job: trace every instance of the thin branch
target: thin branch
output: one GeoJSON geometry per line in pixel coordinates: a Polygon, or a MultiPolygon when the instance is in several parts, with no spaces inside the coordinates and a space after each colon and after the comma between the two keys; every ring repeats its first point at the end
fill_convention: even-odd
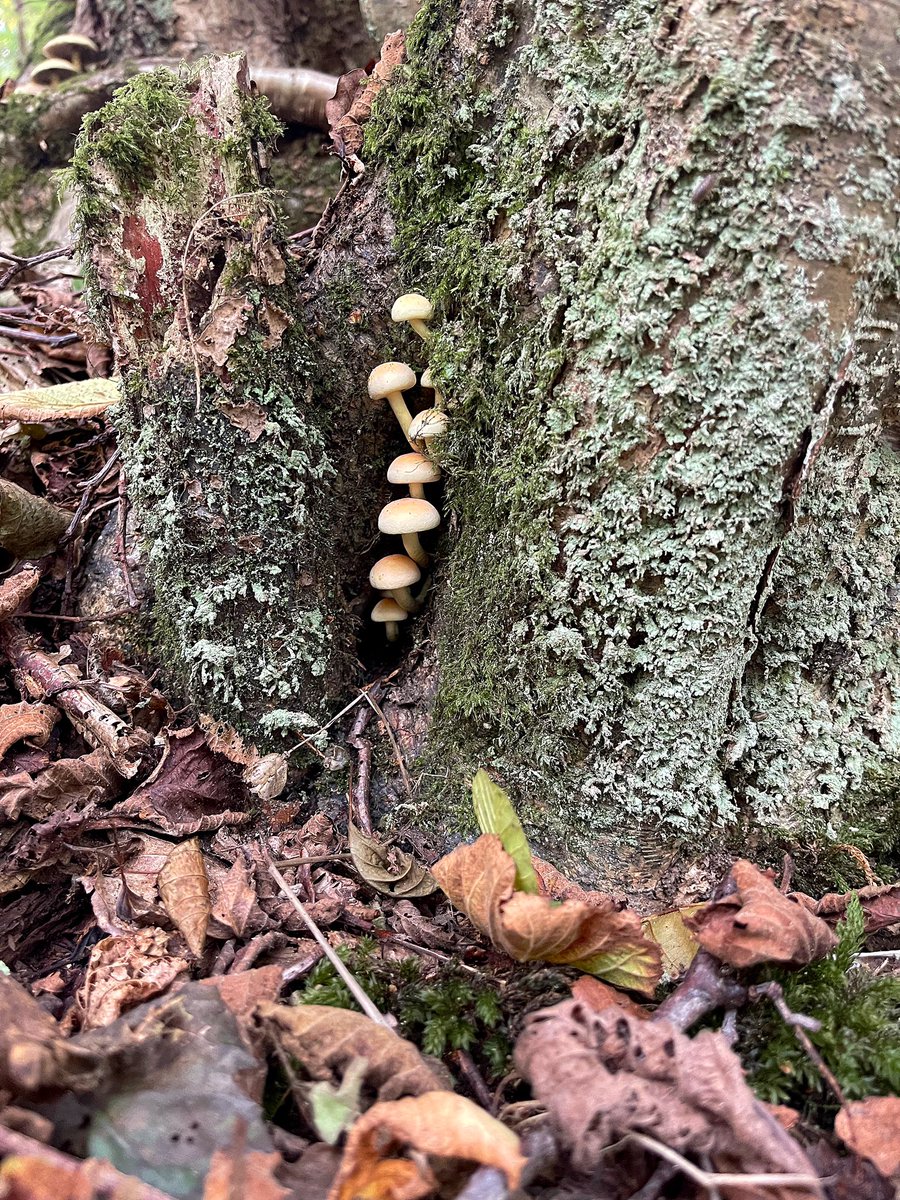
{"type": "Polygon", "coordinates": [[[398,744],[392,729],[383,711],[367,690],[364,694],[366,700],[378,716],[383,725],[388,738],[402,779],[408,795],[413,796],[413,787],[398,744]]]}
{"type": "Polygon", "coordinates": [[[814,1018],[793,1012],[784,1000],[782,988],[777,982],[772,981],[751,987],[749,993],[751,999],[764,997],[770,1000],[788,1027],[792,1029],[796,1038],[842,1107],[846,1107],[846,1098],[838,1081],[807,1034],[807,1028],[816,1033],[821,1027],[821,1023],[814,1018]]]}
{"type": "Polygon", "coordinates": [[[11,341],[22,341],[42,344],[54,348],[62,347],[71,344],[80,340],[80,335],[76,333],[61,335],[53,335],[25,330],[9,326],[0,326],[0,335],[11,341]]]}

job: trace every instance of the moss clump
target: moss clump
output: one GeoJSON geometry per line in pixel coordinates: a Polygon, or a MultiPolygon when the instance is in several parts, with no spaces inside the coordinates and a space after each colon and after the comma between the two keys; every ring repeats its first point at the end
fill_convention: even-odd
{"type": "MultiPolygon", "coordinates": [[[[897,1094],[900,1087],[900,979],[890,975],[873,975],[853,962],[864,943],[864,913],[855,896],[839,929],[839,945],[831,956],[796,973],[774,972],[790,1009],[821,1021],[821,1030],[808,1034],[850,1101],[873,1095],[897,1094]]],[[[839,1105],[793,1033],[775,1011],[764,1002],[742,1020],[742,1056],[749,1069],[749,1082],[759,1096],[766,1101],[793,1105],[816,1122],[832,1121],[839,1105]]]]}
{"type": "MultiPolygon", "coordinates": [[[[546,844],[564,844],[574,856],[603,833],[661,818],[676,833],[746,817],[828,837],[873,767],[897,770],[900,742],[888,699],[900,686],[900,665],[884,600],[900,545],[900,458],[879,440],[877,380],[860,358],[847,394],[823,426],[816,408],[844,354],[850,331],[831,326],[820,276],[864,278],[874,297],[897,286],[894,226],[871,206],[809,207],[823,182],[812,146],[848,143],[835,193],[857,195],[860,178],[900,180],[900,164],[885,137],[877,70],[861,84],[859,104],[836,106],[828,70],[785,75],[780,16],[767,16],[741,54],[716,25],[665,40],[662,3],[634,0],[597,12],[549,0],[536,5],[534,25],[481,70],[459,71],[452,0],[428,0],[408,36],[409,64],[377,103],[366,151],[385,171],[406,281],[438,302],[431,365],[457,416],[444,450],[447,501],[460,530],[441,590],[436,626],[441,675],[426,771],[449,781],[432,811],[459,810],[461,772],[489,762],[511,786],[546,844]],[[783,497],[805,448],[824,438],[796,496],[783,497]]],[[[843,49],[821,45],[818,52],[844,78],[843,49]]]]}
{"type": "MultiPolygon", "coordinates": [[[[499,1078],[507,1068],[512,1046],[504,1032],[500,999],[496,987],[465,974],[457,967],[444,968],[433,978],[426,980],[420,960],[413,958],[387,962],[378,957],[376,942],[364,939],[352,953],[340,953],[362,988],[378,1008],[395,1016],[402,1036],[416,1043],[424,1053],[440,1058],[457,1049],[471,1051],[491,1078],[499,1078]]],[[[294,1002],[304,1004],[320,1004],[349,1009],[357,1007],[349,991],[328,962],[324,959],[311,972],[303,988],[293,995],[294,1002]]]]}
{"type": "Polygon", "coordinates": [[[45,249],[44,235],[54,210],[53,199],[55,192],[53,169],[60,160],[57,156],[59,149],[55,144],[48,144],[44,132],[44,117],[51,103],[45,96],[18,96],[13,94],[0,107],[0,223],[5,231],[4,241],[15,254],[30,255],[45,249]]]}

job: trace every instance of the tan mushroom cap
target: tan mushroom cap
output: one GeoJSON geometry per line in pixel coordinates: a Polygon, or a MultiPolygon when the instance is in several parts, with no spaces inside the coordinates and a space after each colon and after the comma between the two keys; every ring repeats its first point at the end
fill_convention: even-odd
{"type": "Polygon", "coordinates": [[[42,52],[46,58],[59,58],[69,60],[76,56],[82,63],[95,60],[101,56],[100,48],[89,36],[72,33],[66,33],[53,38],[44,45],[42,52]]]}
{"type": "Polygon", "coordinates": [[[410,367],[403,363],[397,362],[386,362],[375,367],[368,377],[368,388],[369,396],[373,399],[382,399],[394,392],[401,392],[416,385],[416,376],[410,367]]]}
{"type": "Polygon", "coordinates": [[[44,85],[50,85],[79,74],[76,67],[70,62],[64,59],[50,58],[35,66],[30,77],[32,82],[44,85]]]}
{"type": "Polygon", "coordinates": [[[441,436],[445,433],[449,424],[449,417],[441,410],[432,408],[425,410],[414,417],[410,425],[408,433],[411,440],[429,439],[441,436]]]}
{"type": "Polygon", "coordinates": [[[434,390],[434,386],[430,366],[422,374],[420,378],[420,386],[428,390],[434,390]]]}
{"type": "Polygon", "coordinates": [[[390,502],[381,511],[378,518],[378,527],[384,534],[405,534],[416,533],[436,528],[440,523],[440,513],[429,501],[417,498],[405,498],[390,502]]]}
{"type": "Polygon", "coordinates": [[[376,623],[399,622],[407,619],[409,614],[391,597],[385,597],[375,604],[370,615],[372,621],[376,623]]]}
{"type": "Polygon", "coordinates": [[[392,554],[384,557],[377,561],[371,569],[369,578],[371,586],[379,590],[390,590],[407,587],[419,581],[421,577],[420,567],[411,559],[404,554],[392,554]]]}
{"type": "Polygon", "coordinates": [[[436,483],[441,477],[440,468],[428,458],[417,452],[411,452],[397,456],[391,463],[387,472],[387,478],[390,483],[404,486],[414,483],[436,483]]]}
{"type": "Polygon", "coordinates": [[[415,320],[430,320],[433,316],[433,304],[424,296],[417,293],[410,293],[399,296],[391,308],[391,319],[395,322],[399,322],[415,320]]]}

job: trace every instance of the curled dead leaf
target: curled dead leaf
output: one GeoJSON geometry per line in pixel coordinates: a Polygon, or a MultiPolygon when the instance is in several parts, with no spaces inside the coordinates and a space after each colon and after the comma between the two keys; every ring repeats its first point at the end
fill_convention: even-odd
{"type": "Polygon", "coordinates": [[[790,898],[795,899],[832,926],[845,917],[851,899],[857,895],[865,917],[865,933],[868,935],[895,924],[900,924],[900,884],[868,885],[855,891],[842,894],[826,894],[816,902],[800,893],[791,893],[790,898]]]}
{"type": "Polygon", "coordinates": [[[496,835],[484,835],[471,845],[461,846],[434,865],[431,872],[446,895],[500,949],[518,961],[540,960],[576,966],[587,973],[598,975],[615,985],[651,995],[661,973],[659,947],[644,937],[637,914],[618,907],[611,897],[591,892],[591,902],[571,899],[555,902],[550,897],[513,891],[517,866],[496,835]]]}
{"type": "Polygon", "coordinates": [[[448,1088],[448,1079],[425,1061],[416,1047],[386,1027],[375,1023],[360,1013],[318,1005],[298,1005],[262,1004],[258,1013],[271,1035],[289,1055],[296,1059],[311,1078],[328,1080],[342,1077],[349,1063],[356,1059],[365,1059],[368,1064],[366,1085],[375,1090],[381,1101],[441,1090],[448,1088]]]}
{"type": "Polygon", "coordinates": [[[184,937],[191,952],[198,958],[203,952],[211,910],[209,888],[203,857],[197,838],[176,845],[158,875],[157,883],[162,901],[167,913],[184,937]]]}
{"type": "Polygon", "coordinates": [[[394,72],[406,59],[405,38],[401,31],[387,37],[382,45],[380,57],[369,77],[360,71],[352,71],[338,81],[335,97],[326,103],[326,115],[329,122],[330,134],[337,154],[342,160],[356,155],[362,147],[364,138],[362,127],[369,117],[376,97],[388,82],[394,72]]]}
{"type": "Polygon", "coordinates": [[[420,897],[432,894],[437,888],[437,883],[426,867],[415,860],[413,856],[395,848],[390,850],[375,838],[365,834],[349,821],[348,826],[348,842],[354,865],[363,879],[379,892],[396,897],[420,897]]]}
{"type": "Polygon", "coordinates": [[[9,392],[0,396],[0,420],[7,421],[18,420],[28,424],[38,424],[63,419],[82,419],[101,415],[110,407],[118,402],[120,395],[118,384],[113,379],[96,378],[55,385],[9,392]]]}
{"type": "Polygon", "coordinates": [[[4,757],[11,746],[20,740],[27,739],[42,747],[45,744],[59,715],[58,710],[47,704],[33,704],[23,701],[16,704],[0,705],[0,760],[4,757]]]}
{"type": "Polygon", "coordinates": [[[836,947],[837,939],[824,921],[780,892],[774,885],[771,872],[764,873],[746,860],[737,860],[729,873],[736,887],[732,893],[707,904],[685,922],[704,949],[729,965],[743,969],[768,961],[798,968],[823,957],[836,947]]]}
{"type": "MultiPolygon", "coordinates": [[[[354,1200],[361,1195],[391,1195],[395,1193],[373,1190],[377,1182],[383,1185],[386,1170],[407,1188],[419,1186],[428,1181],[426,1175],[402,1169],[415,1165],[396,1156],[405,1147],[442,1158],[455,1158],[496,1168],[505,1174],[510,1191],[517,1189],[525,1161],[517,1135],[467,1098],[449,1092],[436,1092],[420,1096],[376,1104],[358,1119],[350,1131],[340,1168],[328,1200],[354,1200]]],[[[400,1195],[424,1196],[428,1191],[408,1190],[400,1195]]]]}
{"type": "Polygon", "coordinates": [[[165,991],[177,977],[189,969],[188,960],[169,951],[170,935],[155,926],[102,940],[92,948],[84,982],[76,1000],[82,1015],[82,1029],[105,1027],[112,1023],[125,1011],[144,1001],[165,991]]]}

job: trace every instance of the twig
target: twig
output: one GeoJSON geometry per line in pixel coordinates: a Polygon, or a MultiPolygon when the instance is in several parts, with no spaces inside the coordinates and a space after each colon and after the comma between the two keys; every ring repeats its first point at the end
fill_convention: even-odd
{"type": "Polygon", "coordinates": [[[368,693],[364,692],[365,698],[378,716],[383,725],[388,738],[407,793],[411,797],[413,793],[413,787],[398,744],[389,722],[379,704],[368,693]]]}
{"type": "Polygon", "coordinates": [[[76,616],[46,613],[25,612],[17,614],[21,619],[44,620],[68,622],[76,624],[91,624],[108,622],[123,619],[129,616],[134,616],[135,609],[126,608],[112,611],[103,615],[93,616],[76,616]]]}
{"type": "Polygon", "coordinates": [[[66,346],[80,340],[80,335],[76,333],[61,335],[54,335],[26,330],[9,326],[0,326],[0,336],[12,341],[22,341],[32,343],[40,343],[55,348],[66,346]]]}
{"type": "Polygon", "coordinates": [[[9,252],[0,250],[0,259],[12,264],[9,270],[0,277],[0,292],[4,289],[15,276],[23,271],[51,260],[63,257],[70,257],[72,253],[72,246],[66,246],[28,257],[19,256],[9,252]]]}
{"type": "Polygon", "coordinates": [[[347,737],[347,743],[358,752],[358,768],[357,777],[351,791],[350,806],[352,816],[360,830],[367,836],[372,836],[374,831],[369,803],[369,793],[372,758],[372,749],[371,742],[361,736],[372,716],[372,708],[364,707],[358,712],[351,730],[347,737]]]}
{"type": "Polygon", "coordinates": [[[473,1059],[467,1051],[459,1049],[452,1052],[450,1057],[457,1065],[463,1077],[477,1100],[486,1111],[491,1111],[492,1097],[485,1081],[473,1059]]]}
{"type": "MultiPolygon", "coordinates": [[[[118,1196],[128,1196],[130,1200],[173,1200],[169,1195],[135,1177],[123,1174],[105,1161],[96,1159],[80,1160],[63,1153],[28,1136],[0,1126],[0,1155],[38,1159],[71,1179],[74,1175],[88,1175],[90,1182],[84,1179],[84,1188],[75,1189],[82,1194],[118,1196]]],[[[64,1187],[61,1180],[56,1186],[64,1187]]]]}
{"type": "Polygon", "coordinates": [[[701,949],[695,956],[684,978],[672,994],[663,1001],[652,1015],[652,1020],[667,1020],[683,1032],[687,1030],[708,1013],[720,1008],[738,1008],[743,1006],[747,999],[747,989],[724,974],[728,967],[706,951],[701,949]]]}
{"type": "Polygon", "coordinates": [[[766,1188],[806,1187],[820,1200],[826,1200],[821,1179],[806,1174],[794,1173],[761,1173],[757,1174],[717,1173],[704,1170],[668,1146],[654,1138],[632,1131],[616,1145],[621,1145],[629,1141],[676,1165],[690,1179],[711,1194],[722,1187],[766,1188]]]}
{"type": "Polygon", "coordinates": [[[807,1029],[817,1032],[821,1027],[821,1023],[814,1018],[795,1013],[791,1010],[784,999],[781,985],[774,981],[750,987],[749,992],[750,999],[765,997],[769,999],[785,1022],[793,1031],[796,1038],[842,1107],[846,1106],[846,1098],[838,1081],[807,1034],[807,1029]]]}
{"type": "Polygon", "coordinates": [[[367,995],[325,938],[317,925],[298,898],[292,891],[272,859],[265,846],[261,846],[262,854],[269,873],[285,897],[297,911],[328,958],[337,973],[346,985],[365,1015],[375,1022],[393,1030],[393,1025],[378,1009],[367,995]]]}
{"type": "Polygon", "coordinates": [[[275,865],[280,868],[303,865],[310,865],[322,862],[341,861],[352,860],[352,854],[348,853],[337,853],[309,856],[301,856],[276,860],[275,865]]]}

